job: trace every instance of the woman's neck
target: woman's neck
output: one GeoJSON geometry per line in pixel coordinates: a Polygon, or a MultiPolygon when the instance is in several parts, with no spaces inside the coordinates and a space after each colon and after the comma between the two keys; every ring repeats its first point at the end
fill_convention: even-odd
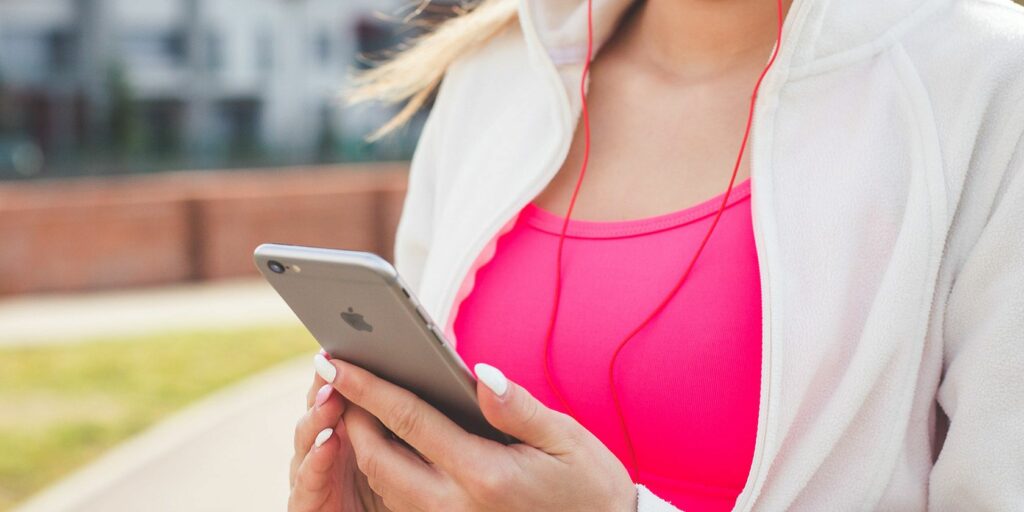
{"type": "MultiPolygon", "coordinates": [[[[617,45],[662,72],[682,78],[700,79],[720,74],[748,64],[752,59],[763,61],[774,43],[778,27],[777,5],[775,0],[645,0],[626,21],[617,45]]],[[[784,15],[793,0],[783,0],[784,15]]]]}

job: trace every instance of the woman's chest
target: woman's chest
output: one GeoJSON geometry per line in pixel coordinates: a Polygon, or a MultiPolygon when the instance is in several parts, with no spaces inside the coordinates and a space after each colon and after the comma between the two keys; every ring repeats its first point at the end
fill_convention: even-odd
{"type": "Polygon", "coordinates": [[[719,204],[713,199],[674,214],[637,221],[604,223],[572,222],[563,257],[563,289],[547,355],[551,373],[567,404],[561,403],[545,376],[546,335],[554,306],[555,256],[560,225],[558,217],[528,205],[514,228],[499,240],[493,259],[474,274],[474,289],[460,304],[454,326],[460,353],[469,364],[484,362],[496,365],[546,404],[560,410],[570,406],[575,417],[628,465],[632,462],[626,428],[636,454],[642,481],[680,503],[694,504],[723,501],[725,510],[745,481],[753,448],[760,388],[761,324],[759,272],[752,234],[749,204],[749,182],[744,182],[725,211],[715,236],[683,287],[671,297],[664,310],[630,339],[616,358],[617,349],[671,291],[697,246],[719,204]],[[620,399],[626,427],[620,421],[614,401],[620,399]]]}

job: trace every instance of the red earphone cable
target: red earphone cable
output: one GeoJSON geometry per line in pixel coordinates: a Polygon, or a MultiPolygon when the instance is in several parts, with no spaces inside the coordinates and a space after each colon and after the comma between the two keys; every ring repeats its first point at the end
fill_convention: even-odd
{"type": "MultiPolygon", "coordinates": [[[[744,133],[727,189],[712,223],[681,277],[659,304],[616,348],[609,366],[609,383],[616,411],[631,458],[630,474],[635,480],[638,475],[638,465],[637,458],[615,383],[615,364],[620,354],[629,342],[656,316],[662,311],[681,288],[708,242],[725,209],[741,164],[750,135],[758,92],[763,81],[776,59],[781,45],[784,20],[782,0],[777,0],[778,26],[776,43],[769,61],[756,81],[752,94],[744,133]]],[[[550,366],[550,348],[562,290],[562,276],[561,265],[564,243],[568,226],[586,171],[589,158],[591,141],[589,116],[586,98],[586,84],[593,55],[593,37],[592,0],[587,0],[587,51],[580,83],[580,91],[585,147],[579,176],[572,194],[559,237],[556,260],[556,279],[553,306],[544,345],[544,373],[548,384],[569,415],[575,416],[569,403],[553,378],[550,366]]]]}
{"type": "Polygon", "coordinates": [[[565,238],[568,226],[586,171],[590,153],[591,140],[589,114],[586,99],[586,82],[589,72],[593,54],[593,11],[592,0],[587,0],[587,50],[582,72],[579,91],[582,102],[582,115],[584,131],[584,152],[579,176],[573,191],[560,233],[557,249],[556,264],[556,277],[554,297],[554,303],[550,317],[544,345],[544,370],[545,378],[549,386],[570,416],[575,416],[574,412],[558,386],[554,381],[550,367],[550,349],[553,332],[559,307],[562,284],[561,262],[565,238]]]}

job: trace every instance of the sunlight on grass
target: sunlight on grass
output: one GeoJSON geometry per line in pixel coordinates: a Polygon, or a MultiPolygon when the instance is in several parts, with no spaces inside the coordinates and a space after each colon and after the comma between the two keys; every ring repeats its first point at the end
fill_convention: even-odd
{"type": "Polygon", "coordinates": [[[318,348],[308,333],[299,327],[159,334],[135,338],[46,347],[0,349],[0,510],[5,510],[112,447],[186,405],[226,385],[297,355],[313,352],[318,348]]]}

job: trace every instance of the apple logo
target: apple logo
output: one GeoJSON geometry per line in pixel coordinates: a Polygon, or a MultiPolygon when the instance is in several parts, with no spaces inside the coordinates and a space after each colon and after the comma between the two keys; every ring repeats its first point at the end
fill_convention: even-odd
{"type": "Polygon", "coordinates": [[[362,315],[354,312],[352,307],[349,307],[347,312],[343,312],[340,314],[343,320],[350,326],[358,331],[373,332],[373,326],[367,322],[362,315]]]}

